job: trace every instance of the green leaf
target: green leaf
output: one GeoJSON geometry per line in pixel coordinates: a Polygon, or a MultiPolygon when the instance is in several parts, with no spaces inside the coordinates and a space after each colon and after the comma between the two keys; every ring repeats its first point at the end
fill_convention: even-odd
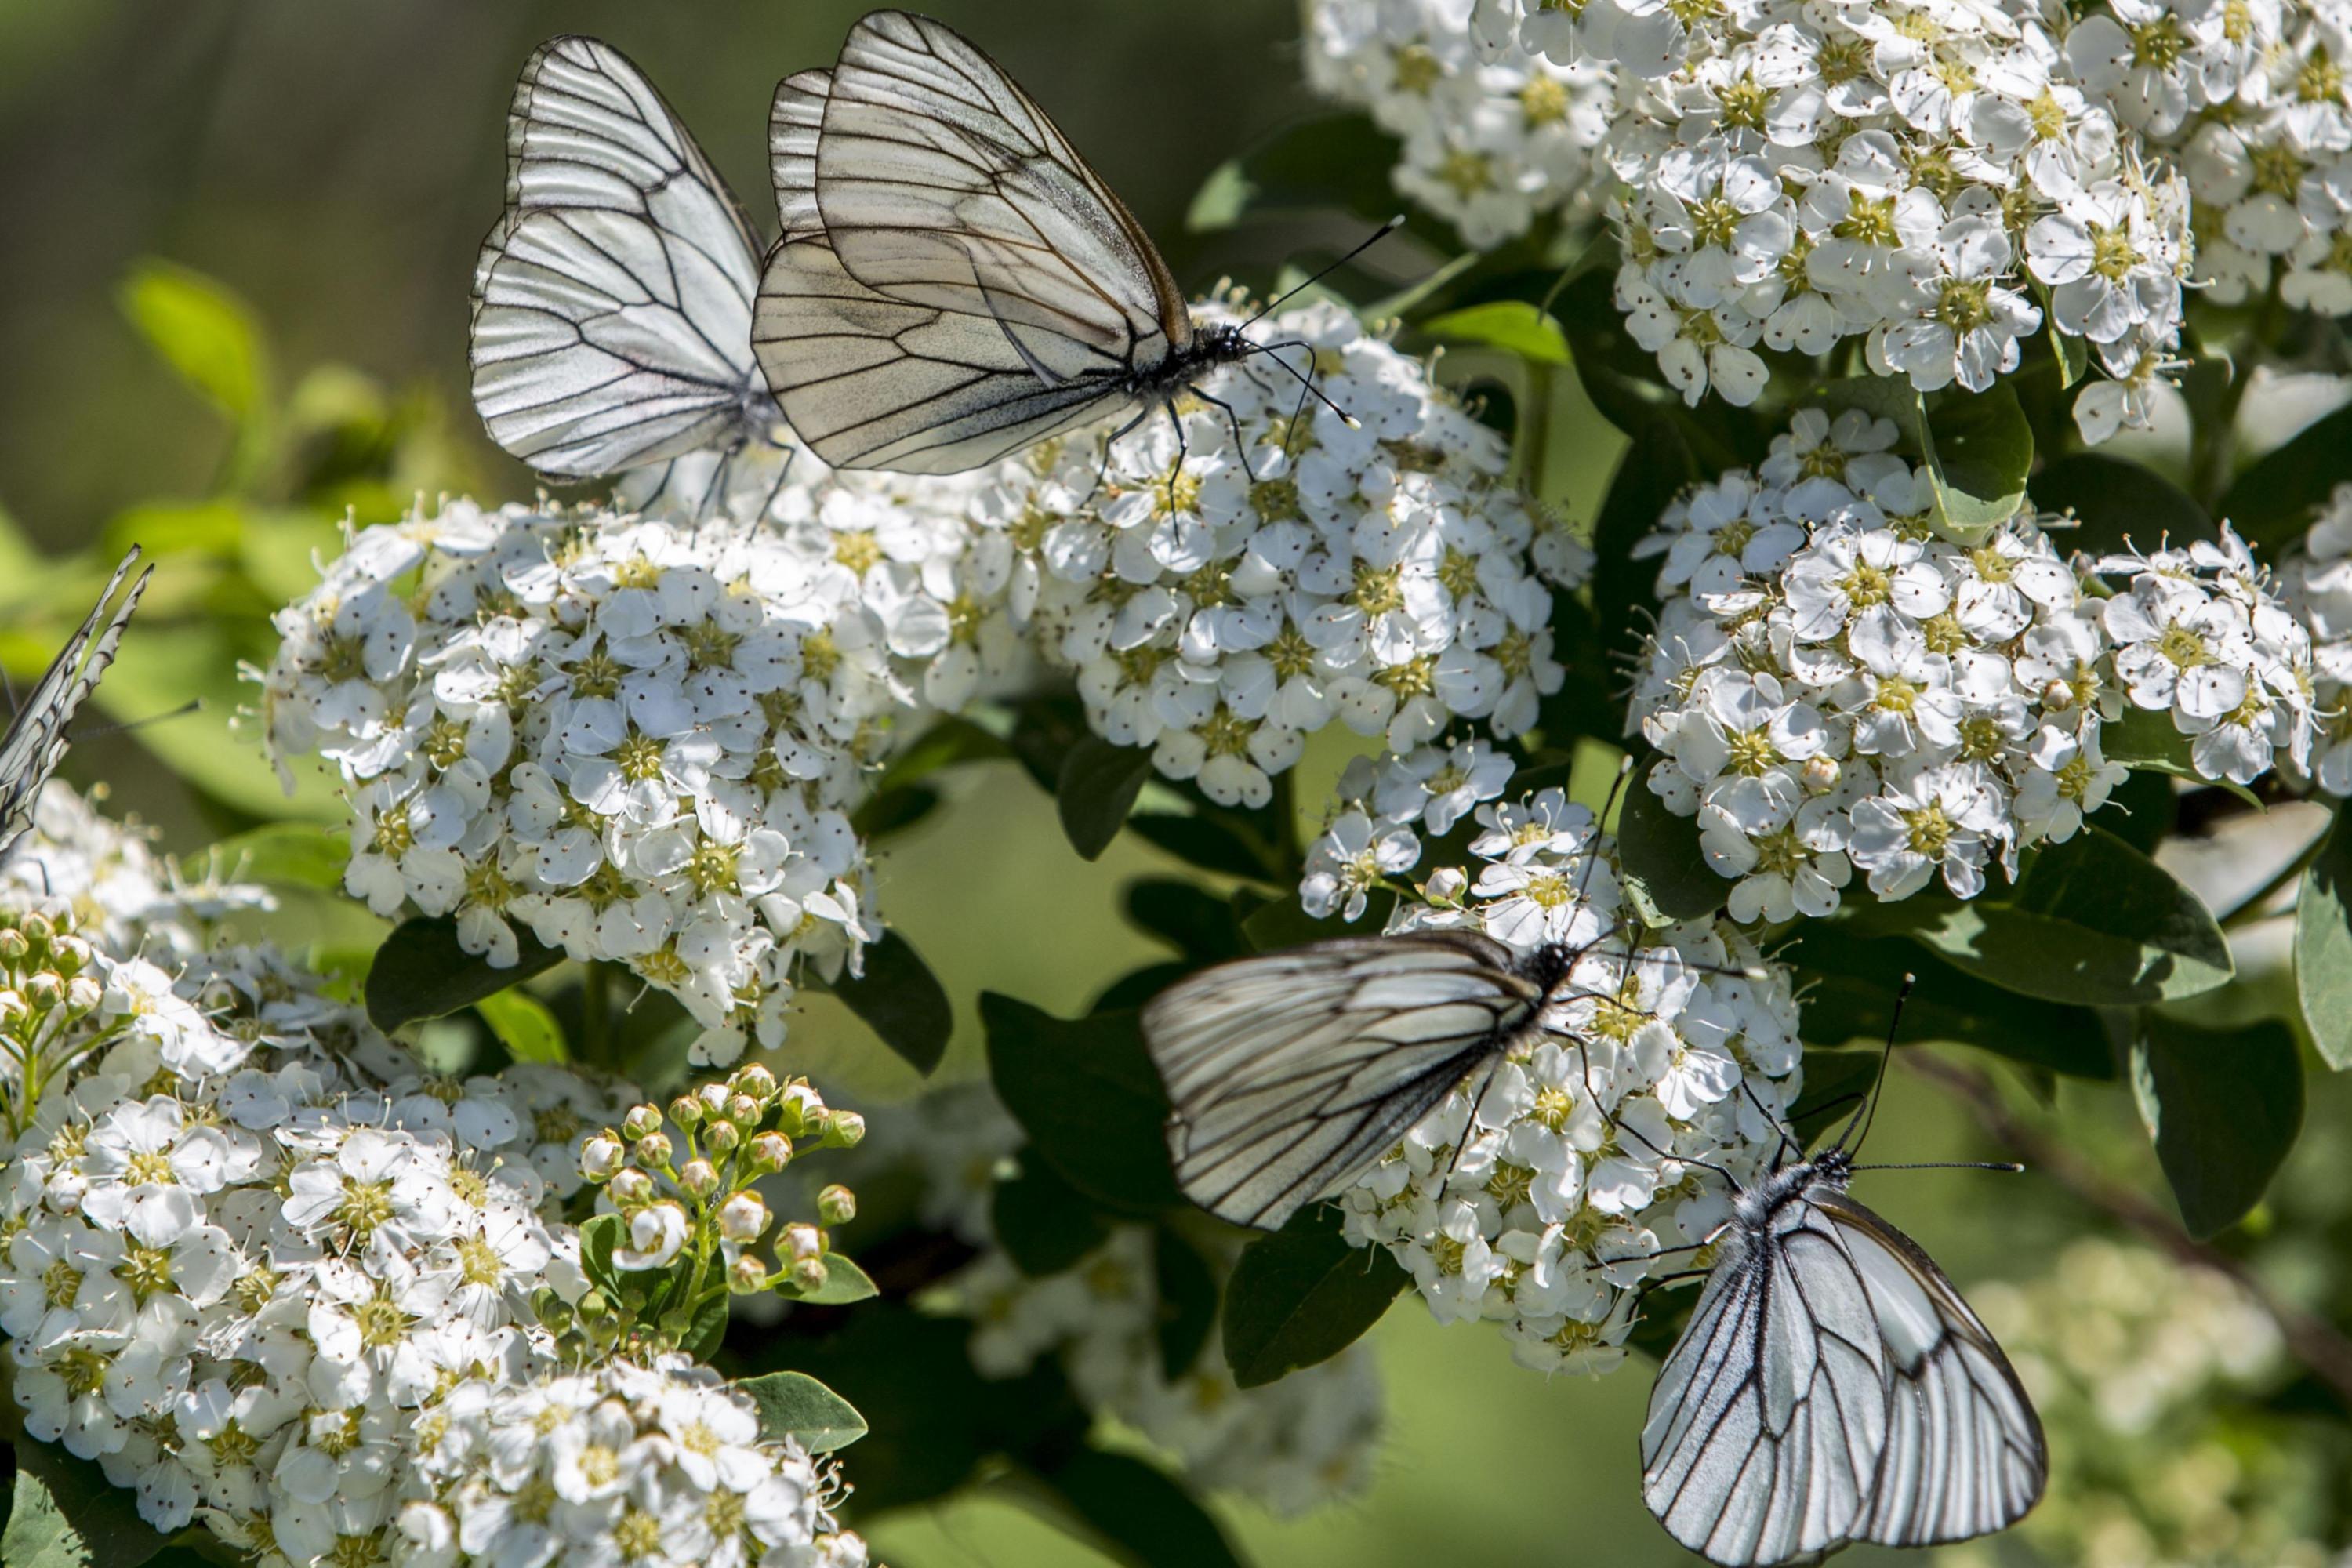
{"type": "Polygon", "coordinates": [[[811,1453],[831,1452],[850,1446],[868,1432],[867,1424],[854,1405],[817,1379],[801,1372],[782,1371],[738,1381],[733,1386],[751,1400],[759,1415],[761,1437],[769,1441],[794,1440],[811,1453]]]}
{"type": "Polygon", "coordinates": [[[1395,205],[1387,172],[1395,166],[1400,144],[1360,113],[1345,113],[1293,124],[1214,170],[1195,195],[1185,217],[1185,227],[1193,234],[1230,228],[1246,218],[1286,211],[1339,209],[1363,216],[1384,213],[1395,205]]]}
{"type": "Polygon", "coordinates": [[[873,793],[851,813],[851,822],[857,834],[870,842],[897,834],[927,818],[945,802],[939,792],[926,784],[908,784],[873,793]]]}
{"type": "Polygon", "coordinates": [[[2059,546],[2100,554],[2122,552],[2133,542],[2150,551],[2166,536],[2180,545],[2219,538],[2212,520],[2193,498],[2147,466],[2095,452],[2063,457],[2047,465],[2031,482],[2035,506],[2042,510],[2072,510],[2081,526],[2055,535],[2059,546]]]}
{"type": "Polygon", "coordinates": [[[1730,884],[1709,866],[1701,847],[1696,818],[1675,816],[1646,784],[1652,757],[1643,756],[1626,783],[1617,832],[1623,888],[1646,924],[1655,926],[1707,915],[1722,905],[1730,884]]]}
{"type": "Polygon", "coordinates": [[[341,889],[349,858],[349,834],[320,826],[299,823],[268,825],[215,843],[206,853],[213,869],[225,878],[335,892],[341,889]]]}
{"type": "Polygon", "coordinates": [[[2296,1041],[2286,1026],[2268,1020],[2227,1032],[2194,1028],[2156,1014],[2147,1014],[2133,1048],[2133,1084],[2139,1109],[2188,1229],[2200,1238],[2213,1236],[2243,1217],[2256,1205],[2288,1153],[2301,1127],[2304,1105],[2303,1077],[2296,1041]]]}
{"type": "Polygon", "coordinates": [[[1157,812],[1138,812],[1128,817],[1128,827],[1159,849],[1202,870],[1266,883],[1278,883],[1281,879],[1245,840],[1225,825],[1209,817],[1157,812]]]}
{"type": "Polygon", "coordinates": [[[1006,741],[964,718],[950,716],[939,720],[889,762],[874,783],[877,794],[910,785],[944,769],[976,762],[1010,758],[1014,754],[1006,741]]]}
{"type": "Polygon", "coordinates": [[[1107,1239],[1109,1231],[1100,1214],[1087,1198],[1026,1146],[1018,1153],[1016,1174],[995,1184],[991,1194],[991,1224],[998,1240],[1021,1273],[1034,1278],[1045,1278],[1069,1269],[1107,1239]]]}
{"type": "Polygon", "coordinates": [[[1231,903],[1186,880],[1145,877],[1129,884],[1124,900],[1129,919],[1140,929],[1162,940],[1181,954],[1202,963],[1239,956],[1252,951],[1235,920],[1231,903]]]}
{"type": "Polygon", "coordinates": [[[1171,1384],[1188,1373],[1199,1357],[1216,1323],[1220,1292],[1215,1273],[1201,1251],[1169,1226],[1161,1225],[1154,1237],[1154,1270],[1159,1306],[1158,1338],[1163,1375],[1171,1384]]]}
{"type": "Polygon", "coordinates": [[[1894,903],[1847,902],[1849,928],[1864,935],[1906,935],[1970,974],[2026,995],[2086,1005],[2128,1005],[2195,995],[2227,984],[2235,973],[2230,949],[2213,917],[2196,895],[2139,851],[2096,826],[2086,826],[2073,840],[2041,850],[2013,889],[1964,902],[1933,892],[1894,903]]]}
{"type": "Polygon", "coordinates": [[[730,1317],[729,1293],[722,1289],[705,1298],[694,1310],[689,1328],[678,1342],[678,1350],[699,1361],[708,1361],[716,1353],[724,1339],[730,1317]]]}
{"type": "Polygon", "coordinates": [[[97,1463],[75,1458],[59,1447],[36,1440],[22,1433],[12,1404],[7,1426],[14,1439],[16,1471],[5,1526],[0,1529],[0,1563],[6,1568],[137,1568],[163,1550],[170,1539],[138,1517],[135,1490],[113,1486],[97,1463]]]}
{"type": "Polygon", "coordinates": [[[871,1300],[879,1295],[879,1289],[862,1268],[842,1253],[829,1252],[824,1256],[827,1270],[825,1282],[815,1290],[803,1292],[787,1287],[779,1292],[787,1299],[814,1305],[840,1306],[871,1300]]]}
{"type": "Polygon", "coordinates": [[[604,1213],[592,1215],[579,1226],[583,1272],[593,1285],[617,1298],[621,1289],[621,1276],[611,1261],[613,1253],[626,1237],[626,1224],[617,1213],[604,1213]]]}
{"type": "Polygon", "coordinates": [[[1118,834],[1153,768],[1150,748],[1118,746],[1090,734],[1074,743],[1062,762],[1055,788],[1057,809],[1066,837],[1085,860],[1097,859],[1118,834]]]}
{"type": "Polygon", "coordinates": [[[1328,1205],[1317,1205],[1297,1213],[1284,1227],[1244,1247],[1228,1280],[1222,1320],[1224,1352],[1237,1384],[1244,1388],[1267,1384],[1298,1368],[1320,1363],[1346,1349],[1374,1325],[1411,1278],[1381,1247],[1352,1247],[1342,1234],[1339,1213],[1328,1205]]]}
{"type": "MultiPolygon", "coordinates": [[[[1885,1040],[1893,1005],[1906,973],[1916,973],[1916,984],[1902,1016],[1899,1045],[1942,1041],[1963,1044],[2069,1076],[2105,1081],[2116,1077],[2116,1066],[2095,1013],[1984,985],[1898,939],[1864,940],[1843,922],[1819,921],[1807,923],[1784,953],[1809,984],[1803,1019],[1805,1037],[1813,1047],[1856,1044],[1877,1047],[1885,1040]]],[[[1811,1091],[1813,1054],[1809,1049],[1807,1087],[1811,1091]]]]}
{"type": "Polygon", "coordinates": [[[1089,1014],[1139,1009],[1163,990],[1193,972],[1194,966],[1178,960],[1144,965],[1131,971],[1106,987],[1087,1009],[1089,1014]]]}
{"type": "Polygon", "coordinates": [[[1091,736],[1082,707],[1072,696],[1055,695],[1029,699],[1017,706],[1007,742],[1015,758],[1039,786],[1049,794],[1055,793],[1063,767],[1072,749],[1091,736]]]}
{"type": "Polygon", "coordinates": [[[1034,1472],[1045,1489],[1116,1561],[1143,1568],[1241,1568],[1241,1562],[1215,1519],[1181,1485],[1155,1467],[1131,1456],[1084,1446],[1034,1472]]]}
{"type": "Polygon", "coordinates": [[[510,988],[479,999],[474,1009],[514,1060],[559,1064],[570,1061],[570,1052],[561,1026],[543,1002],[520,988],[510,988]]]}
{"type": "Polygon", "coordinates": [[[925,1076],[936,1068],[945,1053],[952,1034],[953,1010],[946,990],[912,944],[894,927],[865,949],[862,977],[844,972],[828,987],[898,1055],[925,1076]]]}
{"type": "Polygon", "coordinates": [[[1132,1012],[1100,1013],[1066,1022],[1001,994],[983,993],[980,1000],[992,1083],[1008,1110],[1023,1126],[1037,1153],[1074,1186],[1098,1204],[1121,1212],[1150,1214],[1180,1199],[1164,1142],[1167,1100],[1132,1012]]]}
{"type": "Polygon", "coordinates": [[[2137,771],[2149,771],[2192,781],[2197,784],[2224,789],[2259,809],[2267,810],[2265,804],[2249,788],[2228,780],[2207,779],[2194,765],[2191,737],[2179,732],[2168,711],[2129,709],[2121,719],[2102,724],[2099,731],[2100,751],[2106,760],[2137,771]]]}
{"type": "Polygon", "coordinates": [[[2346,476],[2345,453],[2352,448],[2352,405],[2326,415],[2252,464],[2231,483],[2216,510],[2259,551],[2274,552],[2300,534],[2346,476]]]}
{"type": "Polygon", "coordinates": [[[1383,889],[1371,894],[1364,918],[1351,923],[1335,914],[1318,919],[1307,915],[1295,894],[1278,895],[1256,906],[1243,917],[1241,930],[1252,951],[1264,952],[1339,937],[1379,932],[1383,927],[1387,914],[1395,902],[1394,895],[1383,889]]]}
{"type": "Polygon", "coordinates": [[[246,303],[217,281],[188,268],[151,258],[135,264],[119,290],[118,300],[128,321],[182,379],[240,425],[261,414],[266,395],[266,352],[257,318],[246,303]]]}
{"type": "Polygon", "coordinates": [[[2298,900],[2294,937],[2294,978],[2300,1012],[2318,1054],[2333,1070],[2352,1068],[2352,829],[2347,829],[2346,814],[2339,810],[2325,847],[2304,874],[2298,900]]]}
{"type": "Polygon", "coordinates": [[[1494,347],[1515,354],[1532,363],[1566,367],[1572,363],[1568,343],[1559,323],[1537,305],[1522,301],[1509,300],[1475,305],[1441,315],[1423,323],[1422,330],[1433,336],[1494,347]]]}
{"type": "Polygon", "coordinates": [[[474,1005],[553,966],[564,957],[560,950],[542,945],[526,931],[518,932],[520,961],[511,968],[492,968],[486,956],[467,953],[458,943],[455,920],[445,916],[412,918],[392,931],[378,949],[365,982],[363,995],[371,1021],[387,1035],[410,1023],[442,1016],[474,1005]]]}
{"type": "Polygon", "coordinates": [[[1954,387],[1924,401],[1904,377],[1859,376],[1828,384],[1815,391],[1812,400],[1832,411],[1851,407],[1893,420],[1902,433],[1902,448],[1919,458],[1929,472],[1937,529],[1960,543],[1974,543],[2014,514],[2024,499],[2034,454],[2032,428],[2011,386],[2003,381],[1984,393],[1971,394],[1954,387]]]}

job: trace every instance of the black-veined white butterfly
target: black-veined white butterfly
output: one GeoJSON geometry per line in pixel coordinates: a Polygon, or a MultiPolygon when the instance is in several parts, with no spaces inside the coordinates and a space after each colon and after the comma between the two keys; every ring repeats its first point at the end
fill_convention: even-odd
{"type": "Polygon", "coordinates": [[[486,239],[475,271],[471,358],[475,405],[498,444],[552,479],[575,480],[624,472],[709,448],[730,452],[754,441],[782,444],[782,418],[751,352],[751,317],[761,268],[759,247],[737,201],[662,97],[622,53],[588,37],[562,37],[537,49],[520,76],[509,113],[507,208],[486,239]]]}
{"type": "Polygon", "coordinates": [[[0,743],[0,860],[5,860],[31,828],[39,794],[68,748],[66,726],[112,661],[121,638],[152,573],[152,566],[141,574],[100,629],[100,621],[142,552],[134,545],[120,563],[94,607],[15,711],[0,743]]]}
{"type": "Polygon", "coordinates": [[[782,229],[761,279],[752,336],[771,387],[796,435],[832,467],[937,474],[966,470],[1140,404],[1131,426],[1188,389],[1213,406],[1226,406],[1192,384],[1207,371],[1286,345],[1255,343],[1234,324],[1197,322],[1148,234],[1032,99],[986,53],[942,24],[902,12],[877,11],[855,25],[833,69],[804,71],[780,83],[771,116],[771,155],[782,229]]]}
{"type": "Polygon", "coordinates": [[[1181,980],[1150,1002],[1139,1016],[1143,1036],[1172,1104],[1167,1137],[1179,1185],[1191,1200],[1231,1223],[1279,1229],[1300,1206],[1347,1186],[1473,1072],[1538,1029],[1538,1015],[1578,956],[1564,947],[1548,946],[1523,959],[1501,942],[1473,931],[1433,930],[1328,941],[1223,963],[1181,980]]]}
{"type": "Polygon", "coordinates": [[[1679,1543],[1727,1568],[1813,1562],[1852,1542],[1913,1547],[1960,1541],[2009,1527],[2038,1501],[2047,1479],[2047,1454],[2039,1421],[2006,1356],[1945,1275],[1911,1239],[1847,1194],[1859,1141],[1874,1092],[1826,1151],[1774,1168],[1762,1183],[1736,1191],[1733,1217],[1709,1240],[1717,1251],[1687,1328],[1660,1368],[1641,1438],[1645,1502],[1679,1543]]]}

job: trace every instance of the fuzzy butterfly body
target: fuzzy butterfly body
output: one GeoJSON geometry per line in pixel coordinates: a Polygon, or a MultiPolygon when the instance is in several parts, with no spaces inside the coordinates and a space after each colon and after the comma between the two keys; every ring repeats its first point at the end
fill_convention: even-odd
{"type": "Polygon", "coordinates": [[[693,452],[780,440],[781,417],[750,349],[751,311],[760,272],[759,245],[736,200],[688,131],[640,71],[622,53],[593,38],[565,36],[536,50],[519,79],[509,116],[507,209],[486,240],[476,268],[471,350],[474,399],[491,437],[551,479],[584,479],[669,461],[693,452]]]}
{"type": "Polygon", "coordinates": [[[134,545],[118,565],[91,611],[16,709],[0,742],[0,860],[5,860],[30,830],[40,793],[68,750],[67,726],[112,661],[121,639],[152,574],[152,567],[141,574],[109,617],[107,608],[142,553],[134,545]]]}
{"type": "Polygon", "coordinates": [[[1853,1542],[1925,1547],[2004,1530],[2034,1506],[2047,1480],[2047,1454],[2039,1421],[2006,1356],[1940,1269],[1908,1237],[1847,1194],[1853,1160],[1842,1144],[1737,1193],[1734,1216],[1717,1237],[1717,1255],[1686,1330],[1660,1368],[1642,1435],[1644,1500],[1678,1542],[1725,1568],[1812,1562],[1853,1542]]]}
{"type": "Polygon", "coordinates": [[[1148,409],[1171,397],[1204,371],[1260,351],[1234,327],[1198,325],[1148,234],[1032,99],[986,54],[941,23],[885,10],[857,23],[832,70],[803,71],[779,85],[771,117],[771,161],[782,228],[761,279],[752,336],[771,388],[795,433],[832,467],[939,474],[975,468],[1139,404],[1148,409]]]}

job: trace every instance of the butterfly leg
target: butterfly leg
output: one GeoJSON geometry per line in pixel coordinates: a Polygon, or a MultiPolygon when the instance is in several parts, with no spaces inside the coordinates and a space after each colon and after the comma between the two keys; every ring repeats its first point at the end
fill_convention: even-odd
{"type": "Polygon", "coordinates": [[[1112,434],[1105,442],[1102,458],[1094,484],[1080,503],[1081,507],[1089,504],[1107,484],[1108,469],[1113,449],[1118,442],[1138,428],[1152,411],[1148,405],[1112,434]]]}
{"type": "Polygon", "coordinates": [[[775,480],[767,492],[759,510],[750,521],[755,525],[767,521],[776,501],[788,479],[798,453],[798,448],[778,444],[784,454],[784,460],[775,480]]]}
{"type": "Polygon", "coordinates": [[[1177,512],[1176,482],[1189,456],[1189,446],[1181,417],[1177,414],[1173,399],[1170,398],[1161,405],[1171,419],[1178,442],[1178,452],[1166,479],[1169,512],[1177,512]]]}
{"type": "Polygon", "coordinates": [[[1231,405],[1203,391],[1198,385],[1188,385],[1187,390],[1202,402],[1222,411],[1226,415],[1234,443],[1246,476],[1254,485],[1258,478],[1250,460],[1248,446],[1240,426],[1237,414],[1231,405]]]}

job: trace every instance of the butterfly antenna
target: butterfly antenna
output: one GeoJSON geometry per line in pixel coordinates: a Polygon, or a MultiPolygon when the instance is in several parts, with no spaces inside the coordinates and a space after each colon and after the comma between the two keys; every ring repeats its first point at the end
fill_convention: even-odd
{"type": "Polygon", "coordinates": [[[1289,300],[1345,265],[1402,226],[1406,222],[1405,215],[1398,213],[1349,250],[1262,308],[1235,330],[1244,331],[1279,308],[1289,300]]]}
{"type": "Polygon", "coordinates": [[[2027,1168],[2022,1164],[2013,1162],[1934,1162],[1862,1165],[1850,1167],[1854,1172],[1874,1172],[1963,1169],[2021,1173],[2027,1168]]]}
{"type": "Polygon", "coordinates": [[[1773,1128],[1780,1139],[1780,1147],[1776,1150],[1771,1169],[1776,1173],[1782,1167],[1785,1157],[1792,1153],[1801,1158],[1802,1150],[1785,1123],[1769,1110],[1755,1092],[1744,1069],[1739,1082],[1742,1091],[1773,1128]]]}
{"type": "Polygon", "coordinates": [[[202,698],[192,698],[179,707],[165,712],[137,720],[111,723],[78,730],[73,736],[73,740],[79,741],[137,731],[153,725],[184,717],[203,710],[202,698]]]}
{"type": "Polygon", "coordinates": [[[1884,1088],[1885,1075],[1905,1006],[1916,983],[1916,973],[1906,973],[1894,1004],[1888,1034],[1866,1098],[1842,1131],[1832,1150],[1850,1154],[1858,1151],[1866,1137],[1884,1088]]]}

